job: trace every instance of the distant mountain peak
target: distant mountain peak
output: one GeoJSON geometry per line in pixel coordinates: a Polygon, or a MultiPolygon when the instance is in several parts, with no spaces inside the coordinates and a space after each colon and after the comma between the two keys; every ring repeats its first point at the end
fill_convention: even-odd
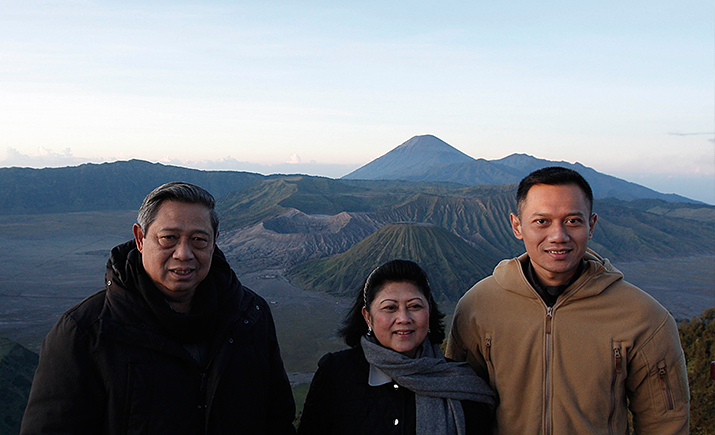
{"type": "Polygon", "coordinates": [[[393,151],[414,151],[425,152],[425,151],[446,153],[463,156],[467,160],[472,160],[472,158],[463,153],[435,136],[427,134],[429,135],[419,135],[411,138],[394,149],[393,151]]]}
{"type": "Polygon", "coordinates": [[[473,161],[474,159],[434,136],[427,134],[413,137],[384,155],[343,177],[345,179],[406,179],[431,167],[473,161]]]}

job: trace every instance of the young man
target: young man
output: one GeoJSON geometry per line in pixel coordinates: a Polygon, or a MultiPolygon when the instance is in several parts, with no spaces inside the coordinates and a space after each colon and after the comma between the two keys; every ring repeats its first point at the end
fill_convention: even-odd
{"type": "Polygon", "coordinates": [[[674,319],[658,302],[644,292],[623,280],[623,275],[607,260],[587,248],[598,217],[592,211],[593,196],[590,186],[578,172],[559,167],[550,167],[535,171],[521,181],[517,193],[517,213],[510,216],[514,236],[524,242],[526,253],[518,258],[502,261],[491,276],[479,282],[463,296],[456,309],[445,355],[454,359],[467,362],[488,381],[498,394],[497,433],[527,435],[628,434],[628,406],[633,414],[635,434],[687,434],[689,421],[689,392],[684,357],[674,319]]]}
{"type": "Polygon", "coordinates": [[[291,390],[280,355],[273,322],[268,305],[263,299],[241,284],[215,244],[218,233],[218,219],[214,209],[214,199],[207,191],[186,183],[168,183],[157,188],[145,198],[133,229],[134,240],[113,248],[107,266],[105,289],[89,297],[65,313],[45,339],[21,430],[22,434],[66,433],[107,434],[143,433],[152,434],[292,434],[295,409],[291,390]]]}

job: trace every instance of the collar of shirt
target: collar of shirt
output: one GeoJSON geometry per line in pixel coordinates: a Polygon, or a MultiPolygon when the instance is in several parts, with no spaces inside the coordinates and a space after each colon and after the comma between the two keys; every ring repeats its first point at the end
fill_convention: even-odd
{"type": "Polygon", "coordinates": [[[392,379],[385,373],[377,367],[371,364],[370,363],[370,368],[368,382],[369,386],[380,386],[392,382],[392,379]]]}

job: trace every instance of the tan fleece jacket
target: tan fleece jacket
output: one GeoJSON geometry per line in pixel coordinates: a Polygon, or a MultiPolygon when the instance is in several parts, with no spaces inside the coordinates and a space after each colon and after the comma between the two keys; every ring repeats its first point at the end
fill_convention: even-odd
{"type": "Polygon", "coordinates": [[[622,273],[590,249],[585,256],[587,267],[583,275],[560,296],[553,308],[548,308],[525,278],[521,263],[528,261],[527,255],[500,262],[492,275],[479,282],[463,296],[456,309],[451,332],[448,339],[446,356],[459,361],[468,361],[477,372],[488,380],[497,393],[500,401],[497,410],[498,433],[520,435],[627,434],[627,403],[634,415],[635,434],[687,434],[689,421],[689,391],[684,357],[675,321],[665,308],[644,292],[623,280],[622,273]]]}

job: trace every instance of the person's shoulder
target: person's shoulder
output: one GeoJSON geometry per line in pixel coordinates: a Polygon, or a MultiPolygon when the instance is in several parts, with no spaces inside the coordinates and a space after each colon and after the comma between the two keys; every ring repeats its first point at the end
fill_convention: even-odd
{"type": "Polygon", "coordinates": [[[261,318],[261,314],[266,315],[270,313],[270,306],[268,302],[257,293],[239,282],[231,291],[232,293],[222,304],[222,312],[230,318],[247,317],[255,321],[261,318]]]}
{"type": "Polygon", "coordinates": [[[494,275],[490,275],[475,283],[472,287],[467,290],[460,300],[458,304],[466,304],[470,305],[486,299],[492,298],[500,294],[503,289],[497,281],[494,275]]]}
{"type": "Polygon", "coordinates": [[[613,294],[617,299],[622,299],[627,306],[632,316],[638,316],[640,313],[644,319],[649,319],[653,320],[659,317],[665,316],[669,314],[668,310],[653,297],[644,290],[625,280],[619,280],[611,285],[607,290],[608,293],[613,294]]]}
{"type": "Polygon", "coordinates": [[[251,304],[256,306],[268,308],[269,306],[268,302],[264,298],[254,291],[241,283],[238,287],[238,291],[241,295],[241,299],[243,303],[247,304],[251,304]]]}
{"type": "Polygon", "coordinates": [[[365,359],[362,350],[359,346],[358,346],[334,352],[327,353],[321,357],[317,365],[322,368],[329,368],[332,366],[344,366],[358,362],[365,359]]]}
{"type": "Polygon", "coordinates": [[[326,354],[318,361],[318,371],[316,374],[322,379],[331,379],[336,388],[345,384],[350,384],[359,383],[367,379],[367,374],[369,370],[369,365],[365,358],[361,348],[358,346],[356,347],[326,354]]]}
{"type": "Polygon", "coordinates": [[[101,290],[89,296],[69,309],[64,313],[63,317],[71,319],[80,327],[86,327],[98,321],[105,304],[106,290],[101,290]]]}
{"type": "Polygon", "coordinates": [[[86,298],[62,314],[46,337],[45,341],[56,343],[61,348],[66,347],[67,343],[75,340],[81,337],[88,339],[96,334],[99,329],[100,318],[104,307],[105,297],[105,291],[103,290],[86,298]]]}

